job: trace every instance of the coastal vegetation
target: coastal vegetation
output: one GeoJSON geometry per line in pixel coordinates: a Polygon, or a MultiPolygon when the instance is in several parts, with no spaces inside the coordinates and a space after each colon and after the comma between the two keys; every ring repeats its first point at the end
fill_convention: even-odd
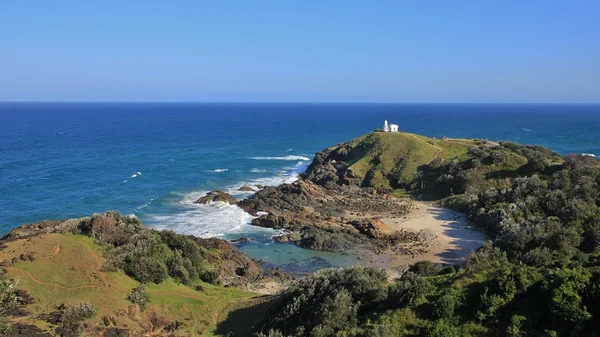
{"type": "Polygon", "coordinates": [[[271,337],[511,336],[597,336],[600,327],[600,165],[596,159],[581,155],[562,156],[544,147],[471,139],[435,139],[412,134],[375,132],[319,152],[298,183],[266,188],[237,204],[249,212],[268,211],[255,219],[254,224],[288,231],[277,240],[313,249],[345,251],[358,246],[379,250],[427,240],[423,233],[395,232],[376,219],[348,217],[350,213],[395,212],[399,218],[411,212],[411,198],[432,201],[463,212],[490,239],[458,264],[439,264],[425,261],[389,270],[360,267],[322,270],[297,281],[277,295],[264,297],[247,291],[250,284],[267,280],[264,269],[227,242],[147,229],[137,218],[109,212],[79,219],[46,222],[18,227],[3,238],[0,256],[5,273],[0,285],[2,315],[6,317],[8,335],[92,335],[117,336],[133,334],[188,336],[271,337]]]}
{"type": "Polygon", "coordinates": [[[5,275],[0,288],[4,305],[1,314],[7,318],[6,335],[13,336],[95,335],[114,336],[152,334],[156,335],[211,336],[228,311],[265,301],[253,293],[244,290],[251,282],[261,282],[263,275],[259,266],[224,240],[195,238],[167,231],[161,232],[148,229],[135,217],[121,215],[115,211],[83,218],[63,221],[49,221],[17,228],[4,237],[0,257],[5,275]]]}
{"type": "Polygon", "coordinates": [[[282,295],[274,308],[289,315],[288,324],[270,320],[261,327],[258,336],[566,336],[596,336],[598,327],[600,293],[598,286],[600,279],[600,179],[599,162],[592,157],[581,155],[562,156],[543,147],[521,145],[509,142],[460,141],[449,156],[445,156],[439,142],[424,143],[440,147],[440,151],[425,164],[412,154],[415,142],[411,141],[397,146],[394,151],[383,151],[393,146],[389,141],[392,137],[415,140],[418,136],[375,133],[354,141],[325,150],[309,169],[305,178],[334,187],[354,184],[390,190],[398,188],[462,211],[491,238],[483,247],[468,256],[463,266],[443,267],[421,262],[401,272],[390,285],[373,276],[371,286],[378,287],[364,304],[361,300],[362,289],[351,286],[374,270],[339,271],[317,274],[296,285],[282,295]],[[340,275],[353,275],[347,282],[338,282],[340,275]],[[403,152],[409,155],[395,161],[390,159],[403,152]],[[329,303],[344,303],[345,311],[329,303]],[[302,301],[305,305],[294,307],[295,301],[302,301]],[[338,320],[326,320],[333,316],[338,320]]]}

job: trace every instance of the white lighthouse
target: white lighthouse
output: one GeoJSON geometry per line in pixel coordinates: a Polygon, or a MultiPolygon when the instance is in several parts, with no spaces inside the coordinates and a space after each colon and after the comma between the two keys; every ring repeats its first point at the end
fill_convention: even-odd
{"type": "Polygon", "coordinates": [[[396,124],[388,124],[388,121],[386,120],[385,119],[384,124],[383,131],[386,132],[398,132],[398,125],[396,124]]]}

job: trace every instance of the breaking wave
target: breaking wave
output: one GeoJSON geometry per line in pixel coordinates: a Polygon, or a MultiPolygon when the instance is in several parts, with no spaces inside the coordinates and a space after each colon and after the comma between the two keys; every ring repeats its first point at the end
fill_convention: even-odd
{"type": "MultiPolygon", "coordinates": [[[[249,225],[254,217],[237,206],[221,202],[217,202],[206,204],[195,204],[194,202],[210,191],[197,191],[183,194],[175,206],[180,210],[176,213],[164,215],[151,215],[151,221],[155,228],[173,230],[178,233],[189,234],[205,238],[212,237],[220,237],[230,234],[260,233],[264,235],[276,235],[278,231],[249,225]]],[[[276,176],[252,179],[241,183],[234,184],[222,189],[228,193],[240,199],[247,197],[259,190],[258,186],[277,186],[284,183],[290,183],[298,179],[298,175],[306,170],[307,165],[301,161],[294,166],[284,169],[276,176]],[[239,191],[240,187],[245,185],[252,187],[254,191],[239,191]]]]}
{"type": "Polygon", "coordinates": [[[271,157],[267,156],[265,157],[261,156],[257,157],[250,157],[251,159],[258,160],[285,160],[294,161],[299,160],[308,161],[311,159],[303,156],[293,155],[288,155],[286,156],[277,156],[271,157]]]}
{"type": "Polygon", "coordinates": [[[204,238],[225,236],[227,234],[254,232],[261,232],[267,234],[272,232],[274,235],[274,230],[251,226],[249,225],[254,217],[235,205],[231,205],[223,202],[217,202],[206,204],[194,204],[196,200],[207,193],[206,191],[188,193],[184,195],[178,206],[182,208],[182,211],[174,214],[164,215],[156,215],[152,216],[152,222],[156,223],[155,228],[160,229],[168,229],[183,234],[188,234],[204,238]]]}

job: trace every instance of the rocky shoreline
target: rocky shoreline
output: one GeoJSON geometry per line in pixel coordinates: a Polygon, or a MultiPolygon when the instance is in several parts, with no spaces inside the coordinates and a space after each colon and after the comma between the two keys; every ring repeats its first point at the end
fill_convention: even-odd
{"type": "MultiPolygon", "coordinates": [[[[251,196],[236,203],[238,207],[257,217],[252,220],[252,225],[272,229],[281,230],[282,234],[274,237],[274,241],[280,243],[291,243],[306,249],[344,253],[360,250],[364,255],[387,255],[394,260],[416,259],[420,256],[431,258],[433,253],[443,247],[456,249],[447,242],[452,241],[440,228],[447,225],[446,221],[432,216],[427,220],[436,228],[415,229],[410,227],[392,226],[385,223],[397,223],[419,213],[418,209],[429,209],[426,205],[408,197],[395,197],[391,187],[394,179],[399,179],[402,168],[406,166],[405,160],[409,155],[410,149],[404,158],[402,154],[391,163],[398,168],[386,166],[387,174],[382,171],[381,164],[387,155],[395,151],[377,134],[368,134],[361,141],[343,143],[316,153],[312,162],[296,182],[275,186],[262,186],[251,196]],[[369,169],[360,168],[356,163],[369,157],[369,165],[376,165],[369,169]],[[389,187],[381,187],[383,181],[389,187]]],[[[221,191],[213,191],[197,201],[203,203],[222,200],[232,203],[233,197],[221,191]]],[[[468,227],[466,220],[459,226],[468,227]]],[[[413,137],[406,135],[408,141],[413,137]]],[[[443,253],[452,256],[451,252],[443,253]]]]}
{"type": "Polygon", "coordinates": [[[379,193],[374,189],[364,189],[356,187],[331,190],[307,180],[300,180],[293,183],[274,187],[267,187],[250,197],[239,202],[238,205],[247,212],[259,216],[252,221],[252,225],[268,228],[285,230],[284,234],[275,238],[276,242],[291,242],[301,247],[310,249],[337,252],[343,252],[359,246],[369,247],[375,250],[382,250],[396,245],[402,242],[414,241],[419,234],[393,231],[380,221],[374,218],[368,219],[358,219],[346,216],[349,212],[359,214],[367,212],[387,212],[391,210],[399,216],[408,214],[415,204],[411,199],[398,199],[386,193],[379,193]]]}

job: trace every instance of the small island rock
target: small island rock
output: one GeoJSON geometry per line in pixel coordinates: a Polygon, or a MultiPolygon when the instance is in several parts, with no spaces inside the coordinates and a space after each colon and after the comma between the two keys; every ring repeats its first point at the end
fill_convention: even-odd
{"type": "Polygon", "coordinates": [[[198,199],[195,203],[204,204],[206,204],[212,202],[223,202],[231,204],[233,204],[237,203],[237,201],[234,197],[227,193],[219,190],[215,190],[208,193],[204,196],[198,199]]]}

